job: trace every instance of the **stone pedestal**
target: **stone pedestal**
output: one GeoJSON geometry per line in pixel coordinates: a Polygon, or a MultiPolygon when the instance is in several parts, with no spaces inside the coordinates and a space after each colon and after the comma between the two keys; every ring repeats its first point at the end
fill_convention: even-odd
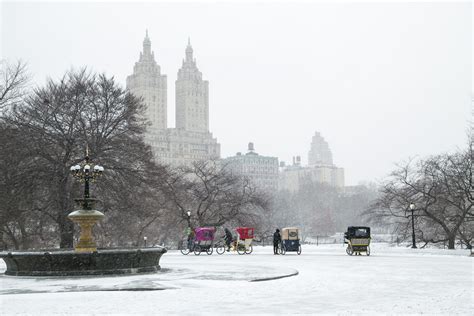
{"type": "Polygon", "coordinates": [[[97,246],[93,238],[92,231],[92,227],[100,220],[104,218],[104,214],[98,211],[93,209],[95,207],[96,199],[90,198],[84,198],[82,199],[75,199],[75,201],[81,209],[73,212],[68,215],[68,218],[80,226],[80,237],[75,249],[78,252],[93,252],[97,250],[97,246]]]}
{"type": "Polygon", "coordinates": [[[94,210],[78,210],[69,214],[68,218],[80,226],[80,236],[79,241],[75,247],[76,252],[92,252],[97,250],[97,245],[93,239],[92,232],[92,227],[100,220],[104,218],[104,214],[98,211],[94,210]]]}

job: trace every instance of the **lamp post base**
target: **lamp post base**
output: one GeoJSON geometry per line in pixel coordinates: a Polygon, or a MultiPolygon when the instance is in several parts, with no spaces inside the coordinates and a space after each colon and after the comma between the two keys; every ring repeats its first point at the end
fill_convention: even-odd
{"type": "Polygon", "coordinates": [[[75,249],[76,252],[92,252],[97,251],[97,245],[93,239],[92,232],[92,227],[100,220],[104,217],[104,214],[98,211],[94,210],[80,210],[72,212],[68,216],[68,218],[80,226],[80,237],[75,249]]]}

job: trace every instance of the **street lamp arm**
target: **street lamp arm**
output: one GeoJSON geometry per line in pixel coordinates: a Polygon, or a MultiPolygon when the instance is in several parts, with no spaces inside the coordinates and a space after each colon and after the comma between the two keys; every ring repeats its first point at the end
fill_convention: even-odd
{"type": "Polygon", "coordinates": [[[84,196],[82,202],[84,209],[90,209],[92,201],[90,197],[90,182],[94,182],[103,175],[104,167],[100,166],[101,165],[91,163],[88,154],[88,149],[86,155],[82,163],[76,164],[70,167],[70,171],[73,177],[78,181],[84,184],[84,196]]]}

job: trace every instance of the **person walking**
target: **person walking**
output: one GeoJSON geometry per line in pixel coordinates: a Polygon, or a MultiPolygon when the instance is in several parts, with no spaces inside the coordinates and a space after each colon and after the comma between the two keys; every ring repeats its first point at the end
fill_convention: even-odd
{"type": "Polygon", "coordinates": [[[230,246],[233,240],[233,237],[231,231],[227,228],[224,229],[225,234],[224,238],[226,246],[227,246],[227,252],[231,251],[230,250],[230,246]]]}
{"type": "Polygon", "coordinates": [[[273,247],[274,255],[278,255],[278,252],[279,246],[281,243],[281,239],[280,230],[278,229],[276,229],[275,233],[273,235],[273,247]]]}
{"type": "Polygon", "coordinates": [[[190,227],[188,227],[187,232],[188,233],[187,238],[187,246],[190,251],[193,251],[194,247],[194,239],[195,235],[194,230],[190,227]]]}

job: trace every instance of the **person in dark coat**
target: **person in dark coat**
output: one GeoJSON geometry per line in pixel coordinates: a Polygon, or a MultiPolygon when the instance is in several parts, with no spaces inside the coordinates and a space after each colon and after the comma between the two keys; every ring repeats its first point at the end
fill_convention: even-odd
{"type": "Polygon", "coordinates": [[[191,251],[193,251],[195,233],[193,229],[189,227],[188,226],[187,233],[188,231],[187,243],[188,249],[191,251]]]}
{"type": "Polygon", "coordinates": [[[224,229],[225,234],[224,237],[225,243],[227,247],[227,251],[231,250],[230,249],[230,246],[233,240],[233,237],[231,231],[227,228],[224,229]]]}
{"type": "Polygon", "coordinates": [[[278,250],[279,246],[281,243],[281,239],[280,230],[278,229],[276,229],[275,233],[273,235],[273,250],[275,255],[278,255],[278,250]]]}

